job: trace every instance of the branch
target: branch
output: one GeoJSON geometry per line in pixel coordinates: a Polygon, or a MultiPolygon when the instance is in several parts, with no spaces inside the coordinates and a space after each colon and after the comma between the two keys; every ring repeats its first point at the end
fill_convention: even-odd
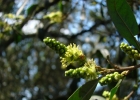
{"type": "Polygon", "coordinates": [[[113,69],[115,70],[111,69],[109,70],[111,71],[116,71],[114,70],[121,71],[132,70],[136,69],[140,67],[140,63],[139,65],[132,66],[124,67],[119,67],[119,69],[113,69]]]}
{"type": "Polygon", "coordinates": [[[120,72],[127,71],[131,71],[135,69],[140,68],[140,64],[138,65],[125,67],[121,67],[117,66],[117,70],[116,68],[109,69],[100,67],[101,66],[96,66],[96,69],[102,73],[103,74],[107,74],[115,72],[120,72]]]}
{"type": "Polygon", "coordinates": [[[130,92],[124,99],[124,100],[128,100],[134,93],[135,91],[134,90],[130,92]]]}
{"type": "MultiPolygon", "coordinates": [[[[53,0],[53,2],[46,2],[43,7],[38,7],[40,8],[35,9],[33,13],[27,16],[19,26],[17,26],[19,31],[20,30],[21,30],[24,25],[34,16],[41,11],[45,9],[47,10],[48,9],[52,6],[58,3],[60,0],[53,0]]],[[[13,36],[12,36],[6,41],[4,41],[0,42],[0,48],[1,46],[0,51],[0,57],[2,55],[2,51],[6,48],[13,42],[15,41],[14,37],[16,37],[14,35],[19,33],[16,33],[12,32],[14,33],[13,36]]],[[[37,35],[22,35],[22,39],[32,36],[30,37],[34,36],[33,37],[37,35]]]]}
{"type": "Polygon", "coordinates": [[[83,34],[83,33],[91,31],[95,29],[100,25],[105,25],[111,22],[111,20],[104,20],[106,21],[102,20],[99,20],[95,23],[97,24],[95,24],[88,29],[87,30],[83,30],[75,35],[72,35],[71,38],[74,38],[78,36],[83,34]]]}

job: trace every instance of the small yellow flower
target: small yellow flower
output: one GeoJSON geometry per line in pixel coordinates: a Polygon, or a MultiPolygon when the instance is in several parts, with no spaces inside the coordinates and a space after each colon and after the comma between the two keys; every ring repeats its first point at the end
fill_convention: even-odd
{"type": "Polygon", "coordinates": [[[97,66],[94,60],[92,59],[91,59],[87,60],[87,61],[84,65],[84,67],[87,67],[89,69],[85,72],[87,72],[86,79],[96,79],[97,77],[96,66],[97,66]]]}
{"type": "Polygon", "coordinates": [[[60,57],[62,65],[62,68],[65,69],[68,65],[73,64],[77,65],[78,64],[79,65],[84,64],[86,59],[85,56],[82,51],[79,47],[80,46],[76,46],[75,44],[71,44],[66,47],[67,49],[64,56],[60,57]]]}

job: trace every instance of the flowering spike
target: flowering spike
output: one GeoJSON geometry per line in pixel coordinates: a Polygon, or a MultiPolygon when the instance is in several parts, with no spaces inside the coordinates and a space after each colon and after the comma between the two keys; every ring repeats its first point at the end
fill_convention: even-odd
{"type": "Polygon", "coordinates": [[[129,44],[123,43],[121,43],[120,47],[122,50],[123,51],[127,54],[128,54],[130,58],[135,58],[133,59],[139,60],[140,59],[140,55],[138,51],[133,48],[134,47],[127,45],[129,44]]]}
{"type": "Polygon", "coordinates": [[[58,41],[54,40],[56,39],[51,39],[50,37],[46,37],[43,41],[44,41],[46,45],[47,45],[51,48],[57,52],[55,53],[57,53],[61,56],[63,56],[65,53],[67,48],[66,47],[66,46],[58,41]]]}
{"type": "Polygon", "coordinates": [[[118,80],[123,78],[124,76],[121,72],[121,74],[117,72],[113,72],[115,73],[108,74],[100,79],[99,83],[102,85],[104,85],[108,84],[112,82],[117,82],[118,80]]]}
{"type": "Polygon", "coordinates": [[[96,65],[94,61],[92,60],[88,60],[84,65],[83,67],[78,68],[74,69],[70,69],[66,71],[65,72],[65,76],[67,76],[79,78],[91,79],[92,80],[97,78],[96,68],[95,70],[96,65]]]}

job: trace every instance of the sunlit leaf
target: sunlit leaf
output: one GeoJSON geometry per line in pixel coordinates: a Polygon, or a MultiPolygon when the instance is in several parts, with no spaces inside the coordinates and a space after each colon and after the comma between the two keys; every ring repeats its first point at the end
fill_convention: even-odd
{"type": "Polygon", "coordinates": [[[121,36],[125,38],[130,44],[134,46],[140,51],[140,46],[138,42],[136,40],[134,36],[135,35],[139,34],[139,31],[137,23],[133,13],[130,7],[127,3],[126,0],[107,0],[107,5],[109,14],[114,24],[121,36]]]}
{"type": "Polygon", "coordinates": [[[113,97],[116,93],[122,81],[122,79],[120,79],[114,88],[111,89],[110,94],[111,92],[109,99],[110,100],[112,100],[113,97]]]}
{"type": "Polygon", "coordinates": [[[69,100],[89,100],[95,89],[99,79],[95,80],[93,80],[86,83],[82,86],[77,89],[68,99],[69,100]]]}

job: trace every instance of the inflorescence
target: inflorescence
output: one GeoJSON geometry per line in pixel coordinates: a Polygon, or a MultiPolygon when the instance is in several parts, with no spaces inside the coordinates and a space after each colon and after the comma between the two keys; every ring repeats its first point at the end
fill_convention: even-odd
{"type": "Polygon", "coordinates": [[[62,68],[65,69],[71,64],[72,64],[79,67],[83,66],[86,61],[86,58],[81,49],[77,46],[75,45],[77,44],[71,44],[67,46],[67,48],[66,46],[67,50],[64,55],[65,56],[60,57],[62,65],[62,68]]]}
{"type": "MultiPolygon", "coordinates": [[[[98,71],[97,73],[96,70],[97,67],[95,62],[93,61],[95,60],[89,59],[87,60],[81,49],[75,44],[74,43],[67,46],[54,39],[49,38],[51,37],[47,37],[42,41],[44,41],[46,45],[47,45],[54,50],[60,55],[60,59],[62,64],[62,68],[65,69],[70,65],[73,65],[74,67],[74,69],[67,69],[65,72],[65,76],[75,77],[79,78],[83,78],[92,80],[97,78],[98,71]]],[[[110,83],[114,81],[117,81],[125,76],[123,73],[122,75],[123,71],[120,75],[118,72],[115,72],[111,74],[108,74],[104,77],[101,78],[99,82],[102,86],[103,85],[110,83]]],[[[136,59],[140,59],[140,55],[137,50],[135,50],[130,46],[127,45],[129,44],[121,43],[120,48],[131,57],[135,58],[136,59]]]]}
{"type": "Polygon", "coordinates": [[[113,72],[115,73],[108,74],[100,79],[99,83],[102,85],[104,85],[108,84],[112,82],[116,82],[123,78],[124,76],[124,72],[121,73],[121,74],[117,72],[113,72]]]}
{"type": "Polygon", "coordinates": [[[46,37],[43,41],[45,42],[45,44],[49,46],[49,47],[55,51],[57,52],[55,53],[57,53],[61,56],[63,56],[67,50],[67,47],[63,44],[58,41],[54,40],[56,39],[51,39],[50,37],[46,37]]]}
{"type": "MultiPolygon", "coordinates": [[[[87,80],[92,80],[97,79],[99,74],[101,74],[100,71],[106,72],[106,69],[102,68],[101,67],[96,65],[95,61],[92,59],[86,59],[86,58],[81,49],[75,44],[70,44],[67,46],[54,39],[52,39],[48,37],[47,37],[42,41],[44,41],[46,45],[47,45],[55,51],[60,55],[60,59],[62,64],[62,68],[65,69],[67,69],[65,72],[65,76],[67,76],[75,78],[83,78],[87,80]],[[71,65],[75,66],[74,67],[74,69],[68,69],[66,68],[71,65]],[[101,70],[98,70],[99,69],[101,70]]],[[[99,82],[101,85],[105,85],[110,84],[110,83],[119,81],[119,80],[124,78],[128,73],[128,71],[124,71],[120,73],[112,71],[115,73],[113,73],[107,74],[100,79],[99,82]]],[[[125,53],[129,55],[129,57],[136,59],[140,59],[140,55],[139,52],[132,47],[125,43],[121,43],[120,47],[125,53]]],[[[110,92],[108,91],[104,91],[103,94],[104,97],[106,97],[106,100],[109,100],[110,96],[110,92]]],[[[116,94],[115,94],[112,99],[113,100],[119,100],[116,94]]],[[[135,86],[134,89],[137,89],[137,86],[135,86]]],[[[125,97],[124,100],[127,100],[127,97],[125,97]]]]}
{"type": "Polygon", "coordinates": [[[136,60],[140,59],[140,55],[138,51],[133,48],[134,47],[127,45],[129,44],[123,43],[121,43],[120,47],[122,51],[123,51],[127,54],[129,54],[127,55],[131,58],[137,59],[136,60]]]}
{"type": "Polygon", "coordinates": [[[45,43],[47,45],[54,50],[60,55],[60,59],[62,64],[62,68],[65,69],[71,64],[77,67],[73,68],[75,69],[70,69],[66,71],[65,72],[65,76],[76,77],[88,79],[95,79],[97,78],[96,67],[95,69],[96,65],[95,62],[92,60],[87,60],[81,49],[79,48],[80,47],[75,45],[77,44],[71,44],[67,46],[66,46],[58,41],[54,40],[56,39],[52,39],[48,37],[43,40],[45,43]]]}
{"type": "Polygon", "coordinates": [[[79,68],[73,69],[67,70],[69,71],[65,71],[65,76],[67,76],[79,78],[92,79],[90,80],[98,78],[97,77],[96,68],[95,70],[96,65],[94,61],[92,60],[88,60],[84,65],[84,66],[79,68]]]}

